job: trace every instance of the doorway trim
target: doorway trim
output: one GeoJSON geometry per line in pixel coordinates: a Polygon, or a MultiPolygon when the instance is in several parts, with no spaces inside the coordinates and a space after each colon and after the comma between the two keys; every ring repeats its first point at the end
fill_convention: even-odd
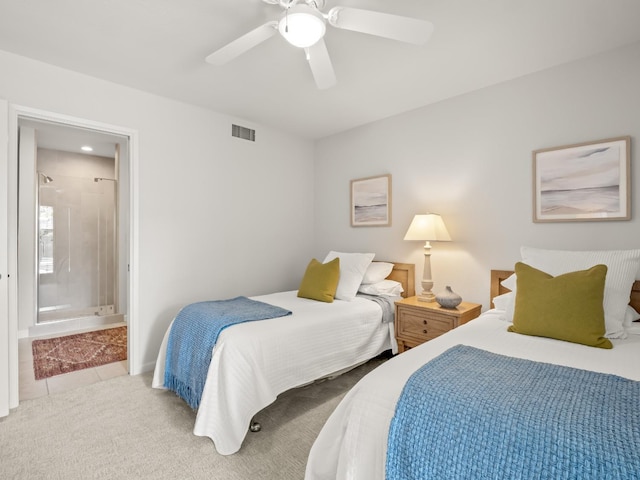
{"type": "Polygon", "coordinates": [[[9,415],[10,395],[9,389],[10,381],[10,370],[9,366],[10,354],[8,302],[8,285],[9,277],[8,247],[6,243],[8,239],[8,181],[7,177],[8,169],[8,102],[0,97],[0,244],[3,248],[0,252],[0,352],[8,352],[4,355],[0,354],[0,417],[9,415]]]}
{"type": "Polygon", "coordinates": [[[8,245],[8,270],[9,274],[8,303],[9,307],[8,326],[9,347],[8,351],[9,377],[9,408],[16,408],[19,402],[18,320],[17,264],[18,242],[17,222],[18,210],[18,126],[20,117],[55,123],[72,127],[89,129],[108,134],[113,134],[128,137],[129,157],[128,167],[129,183],[129,262],[127,304],[128,326],[128,367],[130,375],[136,375],[142,372],[142,366],[139,356],[139,311],[138,299],[139,283],[138,268],[139,248],[138,244],[139,222],[138,173],[139,169],[138,152],[138,131],[128,128],[17,105],[9,104],[9,111],[8,215],[9,232],[8,245]]]}

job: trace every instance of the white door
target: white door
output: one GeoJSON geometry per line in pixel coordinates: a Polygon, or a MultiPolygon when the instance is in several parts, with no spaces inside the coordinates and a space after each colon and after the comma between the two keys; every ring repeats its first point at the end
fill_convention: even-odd
{"type": "Polygon", "coordinates": [[[7,416],[9,412],[10,399],[9,350],[8,287],[8,177],[9,173],[8,152],[8,102],[0,98],[0,417],[7,416]]]}

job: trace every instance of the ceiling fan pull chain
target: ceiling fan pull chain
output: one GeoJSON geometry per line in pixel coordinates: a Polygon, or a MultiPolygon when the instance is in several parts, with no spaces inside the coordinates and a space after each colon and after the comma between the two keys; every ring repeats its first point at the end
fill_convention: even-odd
{"type": "MultiPolygon", "coordinates": [[[[291,8],[297,4],[298,0],[281,0],[277,1],[277,0],[273,2],[274,3],[279,3],[282,8],[287,9],[291,8]]],[[[267,3],[272,3],[272,1],[267,0],[267,3]]]]}

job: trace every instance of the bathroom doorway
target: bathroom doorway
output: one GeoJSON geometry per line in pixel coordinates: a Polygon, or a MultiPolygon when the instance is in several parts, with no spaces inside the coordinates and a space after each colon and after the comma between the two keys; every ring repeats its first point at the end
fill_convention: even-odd
{"type": "MultiPolygon", "coordinates": [[[[20,355],[19,345],[22,339],[28,339],[31,328],[36,328],[37,310],[37,223],[40,217],[37,208],[38,175],[36,168],[36,150],[38,145],[53,149],[63,149],[56,146],[48,146],[48,132],[53,129],[55,138],[62,140],[68,134],[74,136],[80,132],[91,135],[95,134],[97,140],[119,145],[118,184],[118,305],[126,323],[127,333],[127,372],[131,375],[141,374],[144,368],[138,346],[140,334],[138,296],[139,285],[138,262],[139,253],[138,240],[139,223],[138,212],[138,156],[139,134],[135,129],[4,102],[0,98],[0,114],[4,111],[7,117],[8,136],[0,136],[0,145],[4,143],[9,148],[6,156],[0,155],[0,170],[7,173],[0,176],[7,192],[6,205],[0,204],[0,230],[7,233],[7,260],[3,267],[8,273],[0,278],[0,289],[6,289],[5,315],[0,310],[0,342],[4,339],[8,347],[0,353],[0,390],[6,393],[0,400],[0,416],[4,416],[20,404],[19,378],[25,364],[20,355]],[[30,235],[25,235],[24,227],[30,228],[30,235]]],[[[63,322],[51,322],[55,325],[63,322]]],[[[0,297],[0,308],[3,302],[0,297]]]]}
{"type": "Polygon", "coordinates": [[[21,275],[19,282],[19,337],[36,337],[125,323],[127,318],[128,214],[128,137],[75,126],[30,118],[19,118],[19,244],[19,273],[34,272],[31,276],[21,275]]]}

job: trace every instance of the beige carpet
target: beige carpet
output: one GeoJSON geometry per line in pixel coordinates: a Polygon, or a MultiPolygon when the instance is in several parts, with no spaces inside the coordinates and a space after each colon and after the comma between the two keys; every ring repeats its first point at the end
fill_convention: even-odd
{"type": "Polygon", "coordinates": [[[302,480],[309,450],[320,429],[343,395],[360,377],[385,360],[376,359],[333,380],[321,382],[287,392],[257,416],[262,426],[262,432],[248,434],[241,451],[228,457],[217,454],[210,439],[192,435],[195,414],[186,404],[172,393],[151,389],[151,374],[121,377],[56,395],[25,401],[7,417],[0,419],[0,479],[187,479],[228,480],[247,479],[302,480]]]}

